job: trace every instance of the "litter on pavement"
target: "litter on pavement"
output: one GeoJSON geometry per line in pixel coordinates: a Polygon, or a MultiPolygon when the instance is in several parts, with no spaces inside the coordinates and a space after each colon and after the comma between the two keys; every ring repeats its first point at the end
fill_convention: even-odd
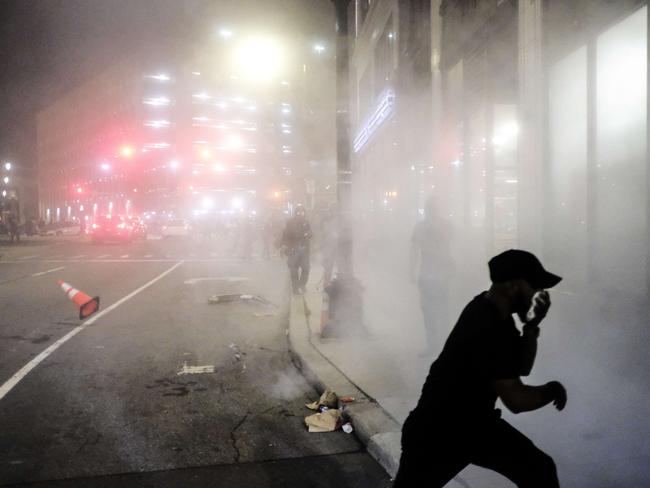
{"type": "Polygon", "coordinates": [[[216,295],[212,295],[207,301],[211,304],[218,304],[242,301],[245,302],[254,302],[263,305],[267,307],[275,307],[275,305],[262,296],[249,294],[220,294],[216,295]]]}
{"type": "Polygon", "coordinates": [[[342,423],[342,415],[340,411],[336,409],[329,409],[325,411],[308,416],[305,419],[305,424],[307,425],[309,432],[331,432],[337,430],[342,423]]]}
{"type": "Polygon", "coordinates": [[[183,367],[176,375],[193,374],[197,374],[214,373],[214,365],[192,366],[188,366],[186,362],[184,362],[183,367]]]}
{"type": "Polygon", "coordinates": [[[326,389],[317,401],[305,404],[306,407],[312,410],[316,410],[319,412],[306,417],[305,422],[310,432],[331,432],[341,428],[348,434],[352,432],[353,428],[350,422],[344,423],[343,415],[343,406],[339,409],[339,402],[344,403],[343,398],[348,402],[355,401],[354,397],[338,397],[334,391],[326,389]]]}
{"type": "Polygon", "coordinates": [[[336,393],[332,390],[326,389],[317,401],[310,403],[304,405],[311,410],[317,410],[323,406],[330,408],[336,409],[338,407],[338,403],[339,399],[336,393]]]}

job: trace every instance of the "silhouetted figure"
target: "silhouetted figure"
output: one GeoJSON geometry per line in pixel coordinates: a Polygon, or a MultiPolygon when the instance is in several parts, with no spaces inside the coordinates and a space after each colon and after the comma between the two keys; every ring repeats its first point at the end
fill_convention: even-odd
{"type": "Polygon", "coordinates": [[[306,211],[302,205],[298,204],[295,209],[295,215],[287,223],[281,239],[281,244],[288,258],[287,263],[290,271],[292,284],[293,293],[303,293],[309,276],[310,266],[310,242],[312,235],[310,225],[306,218],[306,211]]]}
{"type": "Polygon", "coordinates": [[[497,471],[522,488],[553,488],[559,486],[555,464],[549,456],[540,450],[525,436],[500,417],[500,410],[494,408],[497,397],[514,413],[536,410],[552,402],[561,411],[566,403],[566,391],[559,382],[553,381],[540,386],[525,386],[519,377],[529,375],[535,359],[540,324],[550,307],[550,299],[544,289],[554,287],[562,278],[545,270],[535,256],[525,251],[509,250],[491,259],[489,265],[492,288],[474,298],[465,308],[448,338],[440,355],[432,365],[417,406],[408,416],[402,428],[402,455],[394,487],[442,487],[470,463],[497,471]],[[515,312],[525,324],[519,333],[512,316],[515,312]],[[536,314],[526,317],[530,309],[536,314]]]}
{"type": "Polygon", "coordinates": [[[8,218],[8,223],[10,238],[10,242],[13,243],[15,242],[18,243],[20,242],[20,238],[18,220],[16,216],[12,212],[8,218]]]}
{"type": "Polygon", "coordinates": [[[410,271],[412,281],[417,281],[427,341],[427,351],[432,352],[439,347],[440,337],[440,330],[448,324],[448,309],[450,282],[455,268],[451,254],[451,225],[436,212],[434,199],[430,198],[426,202],[424,219],[416,224],[412,235],[410,255],[410,271]]]}

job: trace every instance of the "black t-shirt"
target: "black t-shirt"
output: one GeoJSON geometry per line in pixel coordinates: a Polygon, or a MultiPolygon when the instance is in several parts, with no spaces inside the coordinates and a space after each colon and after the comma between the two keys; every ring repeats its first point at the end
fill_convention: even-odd
{"type": "Polygon", "coordinates": [[[473,299],[465,308],[446,342],[440,355],[431,366],[429,374],[425,382],[419,402],[412,415],[435,422],[456,419],[470,425],[499,415],[494,409],[497,395],[491,383],[493,380],[515,378],[521,376],[521,357],[522,351],[521,336],[511,316],[506,319],[501,318],[495,305],[487,299],[484,292],[473,299]]]}
{"type": "Polygon", "coordinates": [[[282,244],[286,245],[292,251],[299,248],[305,251],[309,251],[309,247],[311,235],[311,230],[309,222],[306,219],[294,217],[288,221],[282,237],[282,244]]]}

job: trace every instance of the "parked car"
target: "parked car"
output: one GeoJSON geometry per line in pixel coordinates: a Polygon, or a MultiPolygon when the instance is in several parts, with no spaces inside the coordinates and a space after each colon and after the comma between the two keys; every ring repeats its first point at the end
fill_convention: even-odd
{"type": "Polygon", "coordinates": [[[131,216],[127,218],[131,226],[133,231],[133,237],[136,238],[147,239],[147,227],[143,220],[135,216],[131,216]]]}
{"type": "Polygon", "coordinates": [[[132,242],[133,238],[133,228],[125,217],[118,215],[104,215],[96,218],[89,228],[89,232],[92,244],[107,241],[132,242]]]}
{"type": "Polygon", "coordinates": [[[39,235],[44,236],[66,236],[77,235],[81,234],[81,227],[79,223],[75,222],[60,222],[56,223],[47,224],[44,228],[39,229],[39,235]]]}
{"type": "Polygon", "coordinates": [[[175,237],[186,237],[190,235],[191,230],[191,226],[187,221],[179,219],[175,219],[166,222],[161,228],[161,233],[162,237],[166,238],[175,237]]]}

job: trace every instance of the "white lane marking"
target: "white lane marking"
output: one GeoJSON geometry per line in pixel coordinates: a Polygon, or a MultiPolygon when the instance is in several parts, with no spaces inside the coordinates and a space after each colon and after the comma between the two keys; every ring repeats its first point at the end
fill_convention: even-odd
{"type": "Polygon", "coordinates": [[[153,254],[148,254],[143,257],[147,258],[152,258],[153,256],[153,254]]]}
{"type": "Polygon", "coordinates": [[[125,259],[130,257],[130,255],[128,254],[124,254],[126,255],[119,256],[123,259],[125,259]]]}
{"type": "Polygon", "coordinates": [[[188,366],[185,361],[182,370],[177,373],[177,375],[190,374],[214,373],[214,369],[215,369],[213,365],[195,366],[188,366]]]}
{"type": "Polygon", "coordinates": [[[84,255],[86,254],[83,254],[81,255],[74,256],[70,259],[80,259],[86,256],[84,255]]]}
{"type": "Polygon", "coordinates": [[[102,254],[104,255],[97,256],[96,260],[97,259],[102,259],[110,257],[110,254],[102,254]]]}
{"type": "Polygon", "coordinates": [[[192,278],[188,280],[184,281],[184,284],[195,284],[201,281],[218,281],[233,282],[237,282],[250,281],[250,278],[244,277],[201,277],[199,278],[192,278]]]}
{"type": "Polygon", "coordinates": [[[40,255],[30,255],[26,256],[17,258],[19,260],[26,260],[35,258],[39,256],[40,255]]]}
{"type": "Polygon", "coordinates": [[[0,387],[0,401],[32,370],[36,367],[51,354],[62,345],[84,329],[128,300],[152,285],[184,263],[180,261],[173,266],[142,286],[111,305],[90,318],[48,347],[24,366],[0,387]]]}
{"type": "Polygon", "coordinates": [[[65,266],[60,266],[62,267],[59,267],[36,273],[32,274],[32,277],[40,276],[45,274],[61,270],[65,268],[65,266]]]}

